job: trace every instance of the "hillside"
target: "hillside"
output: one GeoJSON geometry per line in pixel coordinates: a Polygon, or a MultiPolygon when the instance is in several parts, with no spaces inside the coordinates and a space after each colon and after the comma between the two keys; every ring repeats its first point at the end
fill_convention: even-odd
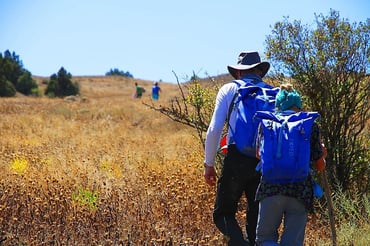
{"type": "MultiPolygon", "coordinates": [[[[51,99],[44,96],[37,98],[19,96],[12,98],[0,98],[0,127],[1,131],[0,146],[0,230],[0,239],[6,245],[38,245],[42,244],[103,245],[133,244],[140,245],[155,242],[173,241],[175,245],[188,238],[196,240],[209,240],[215,233],[215,227],[205,231],[200,229],[204,219],[203,212],[209,221],[212,192],[204,183],[202,177],[202,149],[192,130],[171,120],[157,112],[149,109],[142,102],[152,103],[150,97],[151,81],[141,81],[116,77],[74,77],[72,81],[79,81],[81,88],[81,100],[71,101],[57,98],[51,99]],[[135,81],[147,88],[147,93],[140,99],[132,99],[135,81]],[[178,215],[186,222],[179,224],[178,215]],[[194,214],[198,217],[194,221],[194,214]]],[[[177,94],[177,85],[160,83],[163,92],[157,104],[166,104],[171,97],[177,94]]],[[[36,78],[41,86],[43,78],[36,78]]]]}
{"type": "MultiPolygon", "coordinates": [[[[92,99],[96,98],[121,96],[126,97],[131,97],[135,90],[135,82],[145,87],[148,96],[150,93],[150,89],[154,82],[151,81],[141,80],[119,76],[76,76],[72,77],[72,82],[79,82],[81,90],[81,95],[92,99]]],[[[173,92],[176,92],[177,85],[168,83],[160,83],[161,88],[168,93],[163,93],[164,97],[173,95],[173,92]]],[[[34,76],[34,78],[43,90],[46,86],[41,82],[49,79],[49,78],[34,76]]]]}
{"type": "MultiPolygon", "coordinates": [[[[80,84],[82,100],[51,99],[44,96],[37,98],[21,96],[0,99],[0,127],[1,131],[0,146],[0,238],[4,245],[39,245],[43,244],[64,245],[224,245],[224,239],[212,223],[212,212],[215,190],[205,184],[203,176],[203,148],[191,128],[172,121],[165,116],[148,108],[143,104],[167,105],[174,96],[179,96],[177,84],[160,83],[162,90],[159,101],[153,102],[150,98],[150,89],[153,82],[120,77],[84,77],[71,78],[80,84]],[[146,88],[146,92],[142,99],[132,99],[135,81],[146,88]]],[[[326,221],[313,216],[308,223],[307,245],[318,245],[331,239],[326,221]]],[[[241,212],[246,201],[242,201],[238,215],[241,224],[246,216],[241,212]]],[[[43,78],[35,77],[41,87],[43,78]]]]}

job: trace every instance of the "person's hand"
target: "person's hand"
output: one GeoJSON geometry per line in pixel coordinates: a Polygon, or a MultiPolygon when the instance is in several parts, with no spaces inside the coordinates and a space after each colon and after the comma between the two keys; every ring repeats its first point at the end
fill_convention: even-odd
{"type": "Polygon", "coordinates": [[[212,166],[204,165],[204,176],[205,180],[208,185],[213,186],[216,184],[216,175],[215,168],[212,166]]]}

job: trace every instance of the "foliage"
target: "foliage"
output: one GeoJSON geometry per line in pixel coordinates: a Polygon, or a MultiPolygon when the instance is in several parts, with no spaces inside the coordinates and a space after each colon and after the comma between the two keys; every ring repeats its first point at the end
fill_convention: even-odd
{"type": "Polygon", "coordinates": [[[29,71],[25,71],[19,78],[16,85],[16,90],[26,95],[37,95],[38,87],[37,83],[36,82],[32,77],[31,73],[29,71]]]}
{"type": "Polygon", "coordinates": [[[301,93],[307,97],[307,105],[309,109],[318,111],[322,115],[321,124],[322,134],[329,151],[327,161],[332,183],[338,182],[344,190],[354,188],[364,192],[370,188],[369,150],[367,141],[369,137],[366,133],[368,127],[370,106],[369,102],[370,78],[366,73],[369,69],[370,55],[370,22],[369,18],[365,23],[351,23],[345,19],[340,19],[338,12],[331,10],[329,16],[316,15],[316,28],[312,30],[309,26],[302,25],[300,21],[289,22],[288,18],[275,24],[271,34],[267,38],[267,56],[280,73],[286,73],[295,83],[301,93]]]}
{"type": "Polygon", "coordinates": [[[12,97],[16,94],[16,90],[13,84],[2,75],[0,75],[0,97],[12,97]]]}
{"type": "Polygon", "coordinates": [[[113,68],[115,69],[111,69],[107,72],[106,72],[105,76],[121,76],[131,78],[133,78],[133,76],[129,71],[125,72],[121,70],[117,69],[119,68],[113,68]]]}
{"type": "Polygon", "coordinates": [[[91,191],[89,189],[79,188],[77,192],[72,195],[72,200],[76,203],[80,205],[89,207],[90,209],[95,210],[98,208],[98,200],[99,196],[97,192],[91,191]]]}
{"type": "Polygon", "coordinates": [[[26,95],[31,95],[33,91],[37,90],[38,86],[36,82],[32,78],[32,76],[30,72],[23,68],[23,64],[18,55],[14,52],[11,53],[9,50],[5,50],[4,58],[0,52],[0,83],[2,83],[0,90],[0,96],[5,96],[9,97],[15,95],[15,90],[26,95]]]}
{"type": "Polygon", "coordinates": [[[61,67],[57,74],[55,74],[51,75],[47,87],[45,91],[45,95],[47,95],[50,97],[63,97],[73,95],[78,95],[80,90],[79,85],[77,82],[74,83],[71,81],[72,75],[68,72],[62,67],[61,67]]]}
{"type": "Polygon", "coordinates": [[[347,194],[342,191],[339,187],[334,199],[335,203],[337,219],[341,226],[339,229],[338,240],[341,245],[367,245],[361,242],[370,242],[370,237],[368,233],[366,233],[366,229],[369,230],[370,207],[370,198],[369,194],[361,195],[357,193],[353,194],[347,194]]]}

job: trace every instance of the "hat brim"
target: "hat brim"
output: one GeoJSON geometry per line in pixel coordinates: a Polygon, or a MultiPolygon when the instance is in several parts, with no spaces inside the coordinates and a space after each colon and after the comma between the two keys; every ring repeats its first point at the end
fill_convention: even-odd
{"type": "Polygon", "coordinates": [[[232,76],[233,78],[237,79],[237,71],[244,70],[249,70],[253,68],[257,67],[261,70],[262,74],[261,78],[262,77],[264,77],[268,71],[270,67],[270,63],[268,62],[263,62],[254,64],[250,65],[244,65],[240,64],[234,65],[230,65],[227,67],[229,72],[232,76]]]}

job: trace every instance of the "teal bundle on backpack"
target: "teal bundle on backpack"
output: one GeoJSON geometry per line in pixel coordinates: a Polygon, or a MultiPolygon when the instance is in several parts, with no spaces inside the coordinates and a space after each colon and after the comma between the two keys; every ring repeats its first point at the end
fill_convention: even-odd
{"type": "Polygon", "coordinates": [[[262,176],[268,183],[288,183],[302,181],[308,177],[310,170],[310,148],[311,130],[315,120],[320,115],[316,112],[303,112],[285,111],[280,114],[276,114],[269,112],[257,112],[255,117],[262,119],[260,126],[261,136],[259,150],[261,161],[258,167],[262,171],[262,176]]]}
{"type": "MultiPolygon", "coordinates": [[[[238,150],[242,153],[248,156],[255,157],[256,155],[256,150],[255,145],[257,133],[257,129],[260,122],[260,119],[253,117],[257,111],[274,111],[275,107],[275,98],[280,89],[279,88],[275,88],[263,82],[262,81],[256,84],[249,82],[242,84],[238,80],[233,82],[240,84],[239,85],[238,93],[235,98],[231,109],[237,110],[236,114],[235,127],[230,127],[233,134],[233,137],[230,142],[235,144],[238,150]]],[[[229,110],[229,117],[231,113],[231,110],[229,110]]]]}

